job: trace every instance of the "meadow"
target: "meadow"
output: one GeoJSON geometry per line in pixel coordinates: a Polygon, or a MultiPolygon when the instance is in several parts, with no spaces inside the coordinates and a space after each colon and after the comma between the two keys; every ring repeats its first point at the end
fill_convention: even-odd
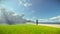
{"type": "Polygon", "coordinates": [[[60,34],[60,28],[50,27],[37,25],[25,24],[22,24],[18,25],[0,25],[0,34],[60,34]]]}

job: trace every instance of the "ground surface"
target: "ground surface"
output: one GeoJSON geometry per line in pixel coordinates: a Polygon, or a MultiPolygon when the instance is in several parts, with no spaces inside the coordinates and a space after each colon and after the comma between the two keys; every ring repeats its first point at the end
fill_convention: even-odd
{"type": "Polygon", "coordinates": [[[60,24],[37,24],[39,25],[46,26],[53,27],[60,28],[60,24]]]}
{"type": "Polygon", "coordinates": [[[0,25],[0,34],[60,34],[60,28],[51,27],[45,26],[39,26],[41,25],[37,26],[39,25],[26,24],[22,24],[18,25],[0,25]]]}
{"type": "MultiPolygon", "coordinates": [[[[38,24],[38,25],[42,26],[46,26],[53,27],[60,28],[60,24],[38,24]]],[[[28,24],[30,24],[37,25],[33,23],[25,23],[28,24]]]]}

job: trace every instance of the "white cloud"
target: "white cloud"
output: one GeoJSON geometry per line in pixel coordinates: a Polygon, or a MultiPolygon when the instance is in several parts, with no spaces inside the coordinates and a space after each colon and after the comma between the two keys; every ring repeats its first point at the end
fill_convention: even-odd
{"type": "Polygon", "coordinates": [[[25,7],[31,7],[32,5],[33,4],[28,2],[30,1],[26,0],[18,0],[19,4],[19,7],[21,5],[25,7]]]}
{"type": "Polygon", "coordinates": [[[31,20],[29,19],[27,18],[27,20],[31,20]]]}
{"type": "Polygon", "coordinates": [[[13,16],[17,16],[19,14],[14,13],[16,14],[12,14],[13,16]]]}
{"type": "Polygon", "coordinates": [[[20,7],[24,4],[22,0],[18,0],[18,6],[20,7]]]}
{"type": "Polygon", "coordinates": [[[22,1],[20,1],[19,4],[22,4],[22,1]]]}
{"type": "Polygon", "coordinates": [[[60,19],[58,20],[59,22],[60,20],[60,19]]]}
{"type": "Polygon", "coordinates": [[[54,17],[46,19],[39,19],[39,22],[60,22],[60,16],[55,16],[57,17],[54,17]]]}
{"type": "Polygon", "coordinates": [[[19,0],[19,2],[18,0],[19,6],[23,4],[23,2],[19,0]]]}
{"type": "Polygon", "coordinates": [[[6,8],[3,8],[3,9],[1,8],[2,9],[1,12],[2,12],[2,14],[0,14],[0,15],[2,15],[2,16],[0,16],[0,23],[9,23],[9,22],[7,22],[9,20],[11,23],[23,23],[23,22],[26,22],[26,20],[20,17],[20,15],[17,14],[18,14],[12,11],[8,11],[8,12],[6,11],[5,10],[8,10],[6,8]],[[2,10],[5,9],[4,11],[5,15],[3,13],[2,10]],[[6,20],[7,17],[7,20],[6,20]],[[5,16],[5,17],[4,17],[5,16]]]}
{"type": "Polygon", "coordinates": [[[39,19],[39,22],[48,22],[48,19],[39,19]]]}
{"type": "Polygon", "coordinates": [[[29,7],[33,5],[30,3],[24,3],[24,7],[29,7]]]}
{"type": "Polygon", "coordinates": [[[22,13],[21,12],[20,17],[24,17],[24,13],[22,13]]]}
{"type": "Polygon", "coordinates": [[[60,16],[56,16],[57,17],[48,18],[52,20],[55,19],[60,19],[60,16]]]}
{"type": "Polygon", "coordinates": [[[56,17],[51,17],[53,18],[48,18],[51,20],[58,18],[56,17]]]}
{"type": "Polygon", "coordinates": [[[22,0],[25,2],[27,2],[27,0],[22,0]]]}

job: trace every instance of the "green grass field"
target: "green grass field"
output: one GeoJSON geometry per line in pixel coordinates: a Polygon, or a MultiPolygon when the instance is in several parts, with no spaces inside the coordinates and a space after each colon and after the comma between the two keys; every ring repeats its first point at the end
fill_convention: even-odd
{"type": "Polygon", "coordinates": [[[24,25],[0,25],[0,34],[60,34],[60,28],[56,28],[43,26],[33,25],[31,25],[27,24],[29,25],[26,24],[24,25]]]}

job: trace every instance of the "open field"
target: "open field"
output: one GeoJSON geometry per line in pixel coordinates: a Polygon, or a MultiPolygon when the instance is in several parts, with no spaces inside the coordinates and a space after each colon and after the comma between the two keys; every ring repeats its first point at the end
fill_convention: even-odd
{"type": "Polygon", "coordinates": [[[57,28],[45,26],[41,26],[29,24],[21,24],[19,25],[0,25],[0,34],[60,34],[60,28],[57,28]]]}
{"type": "Polygon", "coordinates": [[[46,26],[53,27],[60,28],[60,24],[37,24],[39,25],[46,26]]]}
{"type": "MultiPolygon", "coordinates": [[[[46,26],[53,27],[60,28],[60,24],[38,24],[38,25],[42,26],[46,26]]],[[[28,24],[30,24],[37,25],[33,23],[25,23],[28,24]]]]}

